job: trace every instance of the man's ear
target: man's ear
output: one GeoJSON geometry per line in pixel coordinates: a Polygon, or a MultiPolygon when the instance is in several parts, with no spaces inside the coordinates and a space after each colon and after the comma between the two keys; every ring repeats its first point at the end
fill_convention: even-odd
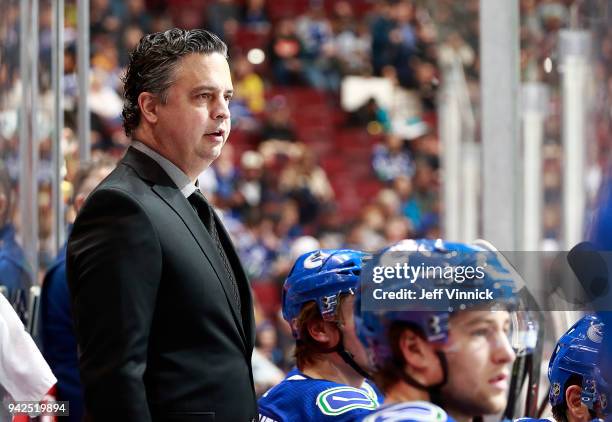
{"type": "Polygon", "coordinates": [[[154,124],[158,121],[157,111],[157,107],[160,103],[160,99],[158,95],[148,92],[141,92],[138,97],[138,103],[140,110],[142,118],[146,120],[149,124],[154,124]]]}
{"type": "Polygon", "coordinates": [[[435,352],[435,348],[428,341],[411,329],[409,328],[403,330],[399,338],[399,349],[406,364],[405,368],[414,379],[425,385],[432,385],[438,383],[443,377],[442,370],[438,356],[435,352]]]}
{"type": "Polygon", "coordinates": [[[566,389],[565,394],[565,398],[567,406],[567,419],[571,422],[587,422],[592,419],[588,410],[588,407],[582,403],[581,398],[581,394],[582,388],[578,385],[571,385],[566,389]]]}
{"type": "Polygon", "coordinates": [[[334,346],[339,340],[339,332],[335,324],[330,323],[321,319],[316,319],[307,322],[307,328],[310,335],[313,339],[328,346],[334,346]]]}

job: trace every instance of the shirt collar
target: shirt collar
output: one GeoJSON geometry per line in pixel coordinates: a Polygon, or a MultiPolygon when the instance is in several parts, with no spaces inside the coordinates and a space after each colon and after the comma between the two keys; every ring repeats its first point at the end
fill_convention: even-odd
{"type": "Polygon", "coordinates": [[[143,143],[135,140],[131,143],[134,148],[148,156],[158,163],[180,190],[182,195],[187,198],[198,189],[194,181],[190,180],[188,176],[185,173],[169,160],[158,153],[143,143]]]}

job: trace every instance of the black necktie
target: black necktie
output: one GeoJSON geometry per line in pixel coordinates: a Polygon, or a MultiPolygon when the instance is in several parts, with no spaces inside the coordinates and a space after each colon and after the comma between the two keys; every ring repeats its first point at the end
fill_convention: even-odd
{"type": "Polygon", "coordinates": [[[200,191],[197,188],[188,198],[188,200],[197,213],[217,247],[218,252],[224,265],[228,279],[230,283],[232,293],[239,315],[241,311],[241,306],[239,292],[237,284],[235,280],[234,274],[231,268],[218,234],[214,217],[214,211],[208,202],[200,191]]]}

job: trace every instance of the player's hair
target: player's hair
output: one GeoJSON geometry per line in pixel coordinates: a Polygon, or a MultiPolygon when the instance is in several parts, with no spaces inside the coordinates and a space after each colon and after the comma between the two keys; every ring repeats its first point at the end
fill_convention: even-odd
{"type": "MultiPolygon", "coordinates": [[[[554,419],[558,422],[569,422],[567,415],[567,411],[568,409],[567,404],[565,399],[562,402],[552,407],[552,412],[554,419]]],[[[561,394],[565,395],[566,391],[570,386],[575,385],[582,386],[583,379],[581,375],[576,374],[572,374],[568,379],[563,387],[561,394]]],[[[589,413],[592,419],[596,419],[597,417],[594,411],[589,409],[589,413]]]]}
{"type": "Polygon", "coordinates": [[[408,329],[412,331],[417,335],[425,339],[426,337],[420,327],[413,323],[402,321],[395,321],[389,326],[388,336],[389,344],[391,348],[391,358],[389,359],[372,374],[376,384],[383,392],[388,390],[403,379],[402,373],[406,367],[406,362],[403,356],[400,346],[400,341],[402,333],[408,329]]]}
{"type": "MultiPolygon", "coordinates": [[[[315,301],[304,304],[296,321],[296,325],[299,337],[296,342],[295,353],[296,365],[301,371],[305,366],[314,364],[318,360],[322,359],[324,350],[319,342],[312,338],[308,330],[308,322],[323,320],[315,301]]],[[[336,316],[339,323],[343,322],[340,310],[344,301],[349,294],[343,294],[339,296],[336,316]]]]}
{"type": "Polygon", "coordinates": [[[138,103],[138,97],[143,92],[150,92],[159,95],[163,105],[167,100],[167,90],[174,82],[175,71],[180,60],[185,56],[195,53],[207,55],[218,53],[227,58],[227,46],[217,35],[202,29],[189,30],[174,28],[166,31],[145,35],[131,53],[127,70],[123,78],[124,88],[123,124],[126,135],[130,136],[139,124],[141,115],[138,103]]]}

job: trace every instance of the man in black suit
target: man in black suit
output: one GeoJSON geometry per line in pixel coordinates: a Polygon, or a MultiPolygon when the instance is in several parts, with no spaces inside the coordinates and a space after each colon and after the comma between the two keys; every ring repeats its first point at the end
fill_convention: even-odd
{"type": "Polygon", "coordinates": [[[84,205],[76,221],[68,243],[67,272],[72,299],[87,420],[108,422],[249,421],[256,416],[256,402],[252,380],[251,357],[254,341],[254,317],[248,281],[227,232],[197,187],[197,176],[218,157],[230,131],[229,102],[233,91],[225,44],[216,36],[206,31],[174,29],[144,36],[132,53],[125,79],[124,126],[133,143],[117,168],[96,188],[84,205]]]}

